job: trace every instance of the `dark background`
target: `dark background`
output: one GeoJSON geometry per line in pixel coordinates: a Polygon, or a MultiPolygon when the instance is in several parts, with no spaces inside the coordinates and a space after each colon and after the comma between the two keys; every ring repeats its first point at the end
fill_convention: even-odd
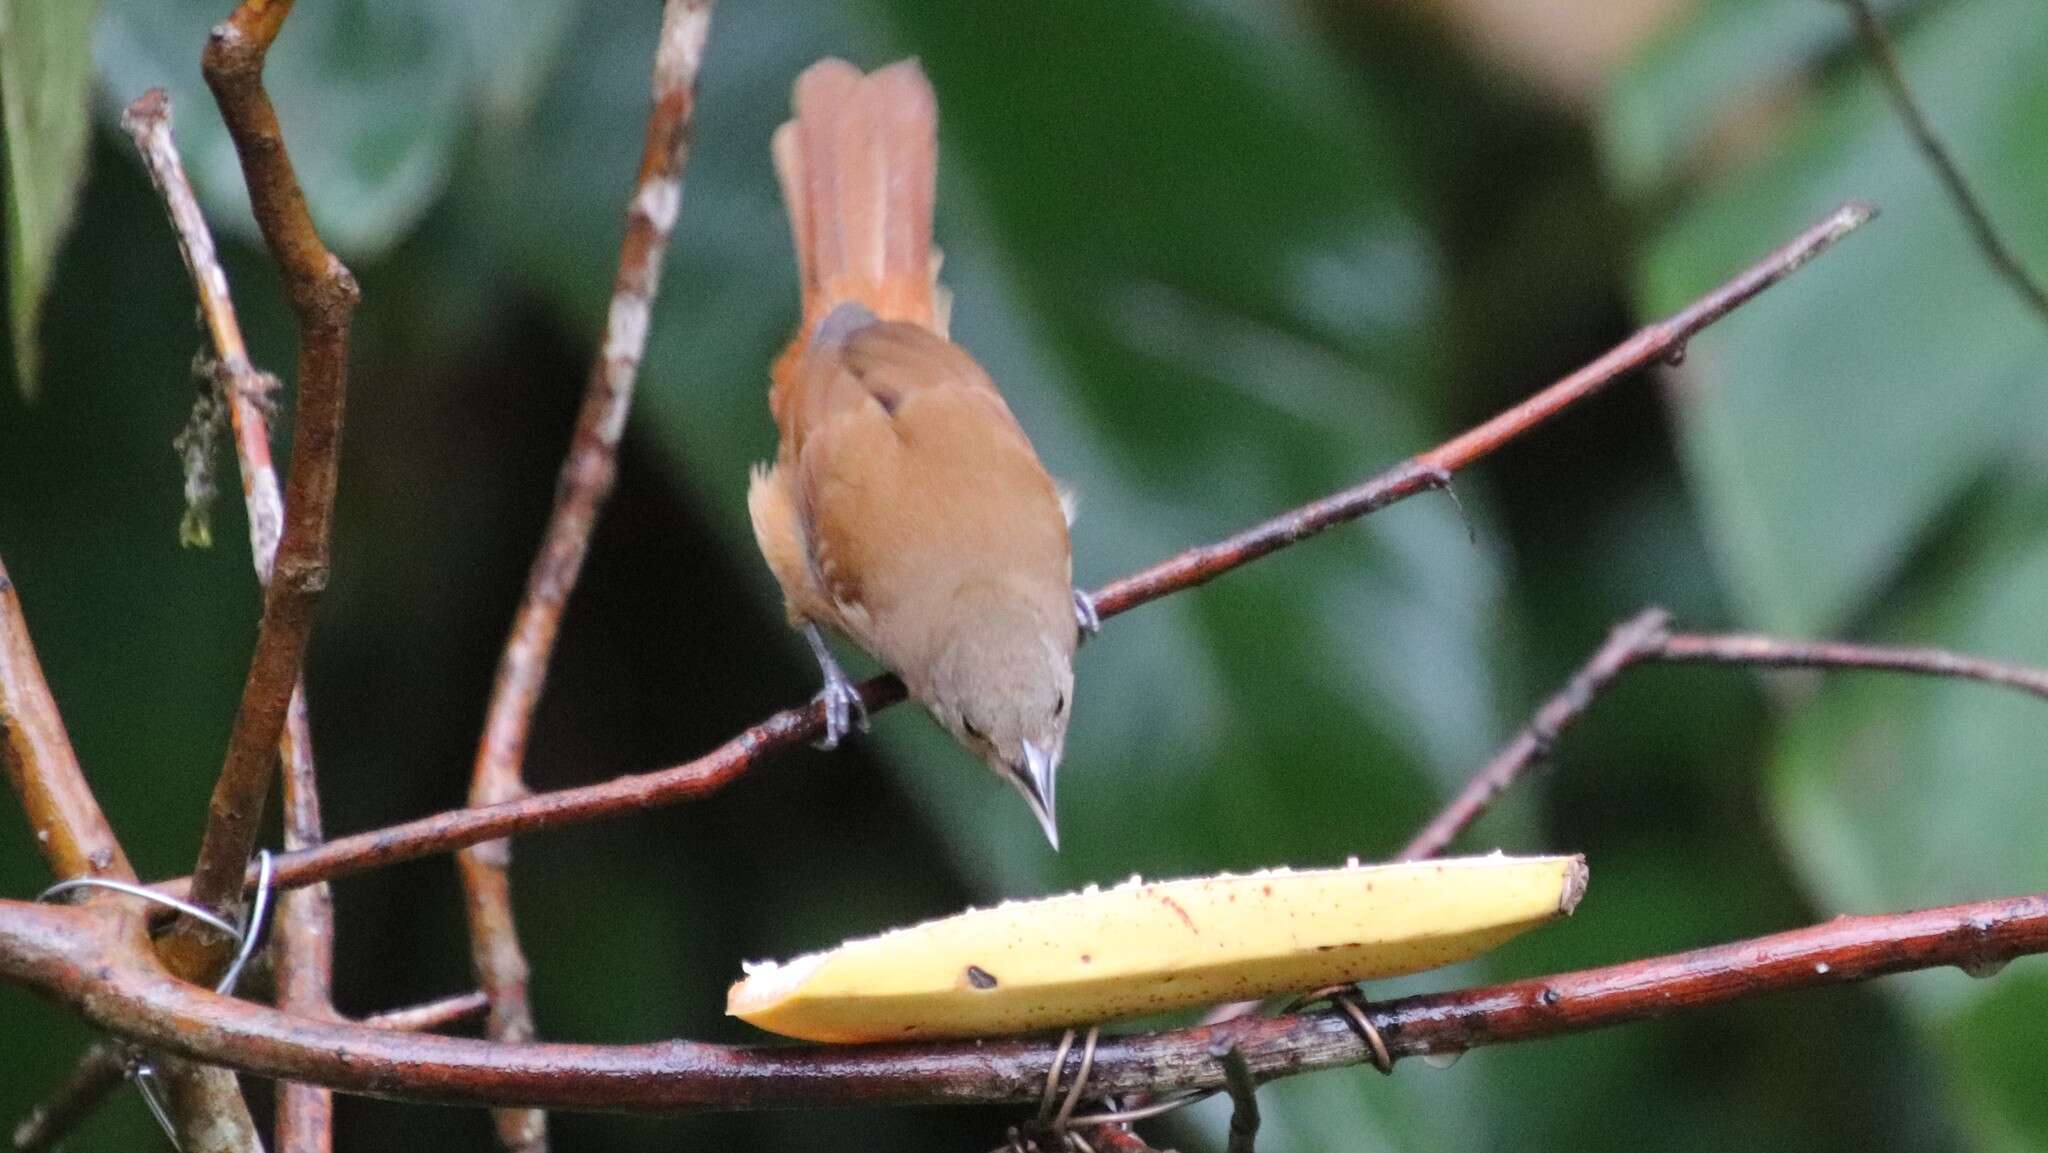
{"type": "MultiPolygon", "coordinates": [[[[788,954],[969,903],[1091,882],[1390,853],[1619,619],[1656,602],[1688,626],[1905,639],[2048,663],[2048,334],[1986,268],[1867,74],[1839,5],[1812,0],[968,3],[750,1],[716,14],[686,195],[620,479],[571,610],[529,758],[530,783],[550,789],[683,761],[816,687],[745,528],[745,466],[772,453],[764,368],[794,320],[793,274],[765,146],[797,71],[816,56],[923,57],[943,107],[940,228],[959,339],[991,368],[1053,470],[1081,490],[1077,576],[1091,585],[1357,479],[1521,397],[1716,282],[1852,195],[1882,203],[1881,220],[1696,343],[1684,365],[1620,387],[1461,479],[1472,536],[1443,498],[1422,498],[1116,622],[1084,652],[1061,801],[1066,851],[1050,855],[1016,799],[907,708],[840,753],[783,756],[708,801],[521,840],[514,870],[541,1032],[562,1040],[759,1039],[720,1013],[741,959],[788,954]]],[[[596,0],[307,0],[272,57],[272,89],[321,226],[363,283],[334,556],[308,676],[329,830],[354,831],[459,805],[498,647],[538,537],[605,303],[643,117],[657,5],[596,0]]],[[[94,37],[97,112],[85,180],[39,330],[39,379],[0,387],[0,544],[86,768],[139,870],[154,878],[187,871],[252,639],[257,603],[230,473],[208,551],[179,549],[176,433],[193,398],[193,300],[161,210],[112,113],[152,83],[172,86],[179,138],[216,227],[255,354],[289,380],[293,335],[196,62],[219,3],[103,0],[94,37]]],[[[1416,988],[1616,961],[1815,921],[2048,887],[2048,712],[1981,687],[1653,669],[1632,675],[1463,847],[1587,853],[1594,882],[1578,917],[1416,988]]],[[[1265,1149],[2048,1148],[2048,968],[2024,961],[1991,982],[1950,972],[1754,1003],[1428,1067],[1305,1076],[1265,1090],[1265,1149]]],[[[2034,0],[1886,4],[1920,94],[2023,256],[2048,266],[2048,9],[2034,0]]],[[[339,884],[338,1004],[362,1014],[471,987],[454,868],[440,857],[339,884]]],[[[557,1115],[559,1149],[873,1147],[966,1151],[996,1145],[1010,1112],[951,1110],[659,1119],[557,1115]]],[[[65,1012],[0,989],[0,1117],[21,1116],[89,1038],[65,1012]]],[[[344,1101],[341,1148],[489,1148],[482,1113],[344,1101]]],[[[0,894],[27,896],[47,882],[21,821],[0,822],[0,894]]],[[[73,1148],[129,1148],[156,1140],[132,1093],[82,1131],[73,1148]]],[[[1222,1147],[1219,1105],[1153,1131],[1187,1150],[1222,1147]]]]}

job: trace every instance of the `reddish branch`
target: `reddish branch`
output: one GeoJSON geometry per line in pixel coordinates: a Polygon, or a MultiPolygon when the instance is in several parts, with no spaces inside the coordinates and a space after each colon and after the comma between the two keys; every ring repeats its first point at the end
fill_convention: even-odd
{"type": "MultiPolygon", "coordinates": [[[[1105,618],[1194,586],[1339,524],[1413,495],[1443,486],[1449,473],[1462,469],[1611,383],[1676,354],[1697,333],[1820,254],[1875,214],[1871,207],[1851,202],[1674,316],[1643,329],[1603,357],[1491,421],[1356,486],[1273,519],[1219,543],[1193,548],[1095,591],[1097,608],[1105,618]]],[[[822,709],[815,704],[777,713],[697,759],[671,768],[487,806],[448,812],[330,841],[319,849],[282,855],[276,862],[276,884],[288,887],[336,878],[489,840],[703,797],[732,782],[771,754],[797,747],[822,733],[822,709]]],[[[892,676],[879,676],[859,686],[871,712],[903,700],[902,684],[892,676]]],[[[175,881],[162,886],[167,892],[184,893],[187,882],[175,881]]]]}
{"type": "MultiPolygon", "coordinates": [[[[214,350],[213,371],[228,404],[251,539],[251,558],[260,584],[269,584],[284,519],[280,489],[271,456],[266,404],[276,382],[251,364],[213,238],[197,202],[173,139],[171,102],[165,92],[153,89],[129,106],[122,119],[166,205],[214,350]]],[[[316,885],[280,895],[275,926],[278,1007],[314,1016],[331,1011],[334,918],[328,886],[316,885]]],[[[311,736],[301,680],[290,699],[277,752],[283,769],[284,842],[287,849],[311,848],[322,840],[311,736]]],[[[279,1153],[326,1153],[331,1148],[332,1094],[321,1088],[285,1083],[278,1087],[277,1129],[279,1153]]]]}
{"type": "Polygon", "coordinates": [[[402,1032],[433,1032],[484,1013],[489,1007],[488,995],[479,990],[452,996],[363,1018],[362,1023],[367,1026],[402,1032]]]}
{"type": "MultiPolygon", "coordinates": [[[[641,160],[628,210],[603,344],[593,364],[545,535],[500,661],[472,776],[469,804],[482,807],[525,797],[521,770],[533,714],[540,698],[562,615],[580,572],[598,517],[615,484],[618,445],[625,427],[636,377],[646,346],[664,256],[680,207],[695,105],[695,86],[711,19],[711,0],[666,0],[652,77],[652,102],[641,160]]],[[[488,1034],[494,1040],[523,1041],[535,1036],[528,994],[528,964],[519,943],[511,899],[509,842],[500,839],[466,849],[458,857],[472,942],[472,961],[491,1004],[488,1034]]],[[[508,1151],[535,1153],[547,1147],[545,1115],[537,1110],[503,1110],[494,1117],[500,1142],[508,1151]]]]}
{"type": "Polygon", "coordinates": [[[16,589],[0,562],[0,760],[27,817],[36,845],[60,880],[99,875],[132,882],[136,877],[84,776],[33,648],[16,589]]]}
{"type": "MultiPolygon", "coordinates": [[[[107,911],[0,902],[0,975],[51,995],[116,1035],[263,1076],[317,1082],[344,1091],[410,1101],[644,1112],[1038,1101],[1056,1047],[1047,1040],[1014,1039],[912,1046],[731,1047],[681,1041],[629,1045],[511,1044],[387,1031],[291,1014],[214,994],[170,976],[147,950],[135,920],[109,916],[107,911]]],[[[1899,914],[1840,917],[1812,927],[1659,958],[1487,987],[1421,995],[1369,1006],[1371,1020],[1395,1056],[1454,1053],[1481,1046],[1538,1040],[1775,993],[1855,982],[1906,971],[1955,965],[1980,974],[2016,957],[2048,951],[2048,892],[1899,914]]],[[[1235,1047],[1259,1081],[1364,1062],[1368,1051],[1342,1013],[1323,1010],[1174,1031],[1103,1038],[1098,1046],[1090,1096],[1218,1087],[1225,1079],[1215,1052],[1235,1047]]]]}
{"type": "Polygon", "coordinates": [[[2012,688],[2048,701],[2048,671],[1965,656],[1938,649],[1886,647],[1839,642],[1806,642],[1751,635],[1672,634],[1667,612],[1652,608],[1616,628],[1604,644],[1466,786],[1395,858],[1412,861],[1439,854],[1527,770],[1547,758],[1562,731],[1579,718],[1623,671],[1643,663],[1688,664],[1873,670],[1970,680],[2012,688]]]}
{"type": "MultiPolygon", "coordinates": [[[[265,56],[291,6],[289,0],[248,0],[208,38],[201,65],[240,157],[255,219],[283,274],[287,295],[300,324],[297,413],[286,485],[285,518],[258,629],[257,640],[219,780],[212,797],[188,899],[208,910],[238,918],[242,903],[240,877],[253,848],[267,795],[274,757],[298,681],[318,594],[325,585],[346,376],[349,320],[359,294],[352,275],[320,242],[292,168],[273,106],[260,81],[265,56]]],[[[212,972],[225,965],[233,942],[189,918],[180,918],[161,946],[181,973],[212,972]]]]}

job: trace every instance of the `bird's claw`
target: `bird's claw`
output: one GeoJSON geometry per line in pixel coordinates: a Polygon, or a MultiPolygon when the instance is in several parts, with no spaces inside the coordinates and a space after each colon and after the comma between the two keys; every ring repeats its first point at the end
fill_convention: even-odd
{"type": "Polygon", "coordinates": [[[1102,626],[1100,615],[1091,596],[1084,591],[1077,589],[1072,592],[1076,621],[1083,641],[1098,634],[1102,626]]]}
{"type": "Polygon", "coordinates": [[[849,732],[855,729],[865,733],[870,727],[870,719],[864,700],[858,688],[844,676],[828,674],[824,685],[814,699],[823,705],[825,717],[825,733],[814,742],[814,747],[828,751],[834,749],[849,732]]]}

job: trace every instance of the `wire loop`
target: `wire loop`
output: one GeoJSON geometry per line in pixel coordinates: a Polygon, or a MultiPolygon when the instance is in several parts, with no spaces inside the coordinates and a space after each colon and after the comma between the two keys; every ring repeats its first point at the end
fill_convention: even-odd
{"type": "MultiPolygon", "coordinates": [[[[273,855],[267,850],[258,851],[258,881],[253,902],[239,928],[206,909],[139,884],[107,878],[87,877],[67,879],[45,888],[35,900],[45,903],[74,892],[101,890],[130,896],[170,909],[198,921],[237,941],[236,953],[214,990],[222,996],[231,995],[262,935],[271,903],[274,874],[273,855]]],[[[126,1078],[135,1085],[149,1111],[173,1147],[182,1153],[182,1146],[164,1100],[155,1068],[142,1048],[130,1046],[124,1050],[123,1066],[126,1078]]]]}

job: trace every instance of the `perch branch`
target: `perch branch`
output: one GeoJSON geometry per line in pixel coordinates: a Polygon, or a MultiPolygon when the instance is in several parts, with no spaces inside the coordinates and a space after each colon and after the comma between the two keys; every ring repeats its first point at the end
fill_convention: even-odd
{"type": "Polygon", "coordinates": [[[1711,664],[1775,668],[1858,669],[1970,680],[2014,689],[2048,701],[2048,670],[1985,660],[1937,649],[1872,646],[1842,642],[1807,642],[1752,635],[1700,635],[1669,632],[1669,614],[1652,608],[1616,628],[1602,646],[1468,784],[1394,859],[1419,860],[1439,854],[1527,770],[1547,758],[1561,732],[1583,714],[1623,671],[1640,664],[1711,664]]]}
{"type": "MultiPolygon", "coordinates": [[[[248,0],[212,32],[202,55],[202,70],[240,157],[255,219],[281,270],[289,300],[299,322],[298,401],[286,487],[285,517],[264,601],[254,651],[219,779],[212,795],[189,898],[195,904],[235,920],[242,910],[240,876],[253,850],[278,746],[301,669],[318,595],[325,585],[346,380],[349,320],[359,293],[351,273],[320,243],[260,76],[267,52],[291,6],[289,0],[248,0]]],[[[181,973],[212,972],[226,964],[232,941],[189,918],[179,918],[160,946],[181,973]]]]}
{"type": "MultiPolygon", "coordinates": [[[[185,171],[173,137],[171,101],[165,92],[154,88],[129,106],[121,118],[167,208],[214,351],[213,369],[228,405],[251,540],[252,562],[260,585],[269,585],[285,517],[271,452],[266,408],[276,379],[256,369],[250,360],[215,243],[185,171]]],[[[277,991],[279,1008],[314,1015],[331,1011],[334,920],[330,893],[324,884],[281,893],[276,921],[277,991]]],[[[290,698],[277,752],[283,769],[284,844],[287,849],[311,848],[322,841],[315,767],[302,679],[290,698]]],[[[326,1153],[332,1146],[332,1093],[315,1087],[281,1083],[278,1088],[277,1130],[279,1153],[326,1153]]]]}
{"type": "Polygon", "coordinates": [[[1987,263],[2044,322],[2048,324],[2048,290],[2032,275],[2011,245],[2002,236],[1984,204],[1912,92],[1884,22],[1868,0],[1843,0],[1867,55],[1912,142],[1931,167],[1964,220],[1987,263]]]}
{"type": "MultiPolygon", "coordinates": [[[[533,714],[540,698],[563,612],[577,580],[599,515],[615,484],[619,443],[626,425],[636,376],[644,354],[665,251],[681,206],[683,177],[692,133],[696,80],[709,30],[711,0],[666,0],[652,74],[652,99],[641,159],[629,205],[602,347],[592,367],[568,452],[561,468],[554,507],[498,667],[468,799],[474,807],[512,801],[527,796],[521,773],[533,714]]],[[[536,1034],[528,994],[528,964],[519,942],[511,896],[509,841],[500,839],[464,849],[458,857],[475,971],[491,1003],[487,1035],[497,1041],[524,1041],[536,1034]]],[[[513,1153],[540,1153],[547,1148],[546,1115],[538,1110],[500,1110],[493,1118],[501,1145],[513,1153]]]]}
{"type": "MultiPolygon", "coordinates": [[[[346,1022],[303,1017],[215,994],[167,974],[148,950],[137,918],[110,916],[110,910],[0,902],[0,975],[52,996],[118,1036],[257,1075],[319,1083],[346,1092],[425,1102],[655,1112],[807,1107],[1037,1102],[1056,1049],[1047,1040],[1011,1039],[921,1045],[732,1047],[682,1041],[610,1046],[486,1041],[391,1032],[346,1022]]],[[[1819,925],[1663,957],[1492,986],[1412,996],[1367,1007],[1372,1022],[1395,1055],[1439,1054],[1563,1035],[1776,993],[1849,983],[1912,970],[1957,966],[1981,975],[2016,957],[2048,951],[2048,892],[1905,913],[1838,917],[1819,925]]],[[[1234,1046],[1260,1081],[1364,1062],[1369,1051],[1342,1012],[1326,1009],[1165,1032],[1102,1038],[1090,1091],[1105,1096],[1219,1087],[1224,1079],[1214,1050],[1234,1046]]]]}
{"type": "MultiPolygon", "coordinates": [[[[1196,547],[1095,591],[1097,608],[1105,618],[1199,584],[1342,522],[1444,484],[1445,476],[1482,458],[1614,381],[1674,355],[1697,333],[1799,268],[1872,217],[1875,209],[1853,201],[1675,315],[1642,329],[1603,357],[1488,422],[1357,486],[1290,512],[1218,544],[1196,547]]],[[[318,849],[281,855],[275,862],[275,884],[287,887],[328,880],[480,842],[703,797],[736,779],[771,754],[799,746],[822,732],[822,708],[815,704],[776,713],[695,760],[674,767],[492,805],[448,812],[330,841],[318,849]]],[[[885,674],[862,683],[860,690],[871,712],[903,699],[902,683],[885,674]]],[[[185,893],[188,881],[170,881],[161,887],[173,895],[185,893]]]]}

